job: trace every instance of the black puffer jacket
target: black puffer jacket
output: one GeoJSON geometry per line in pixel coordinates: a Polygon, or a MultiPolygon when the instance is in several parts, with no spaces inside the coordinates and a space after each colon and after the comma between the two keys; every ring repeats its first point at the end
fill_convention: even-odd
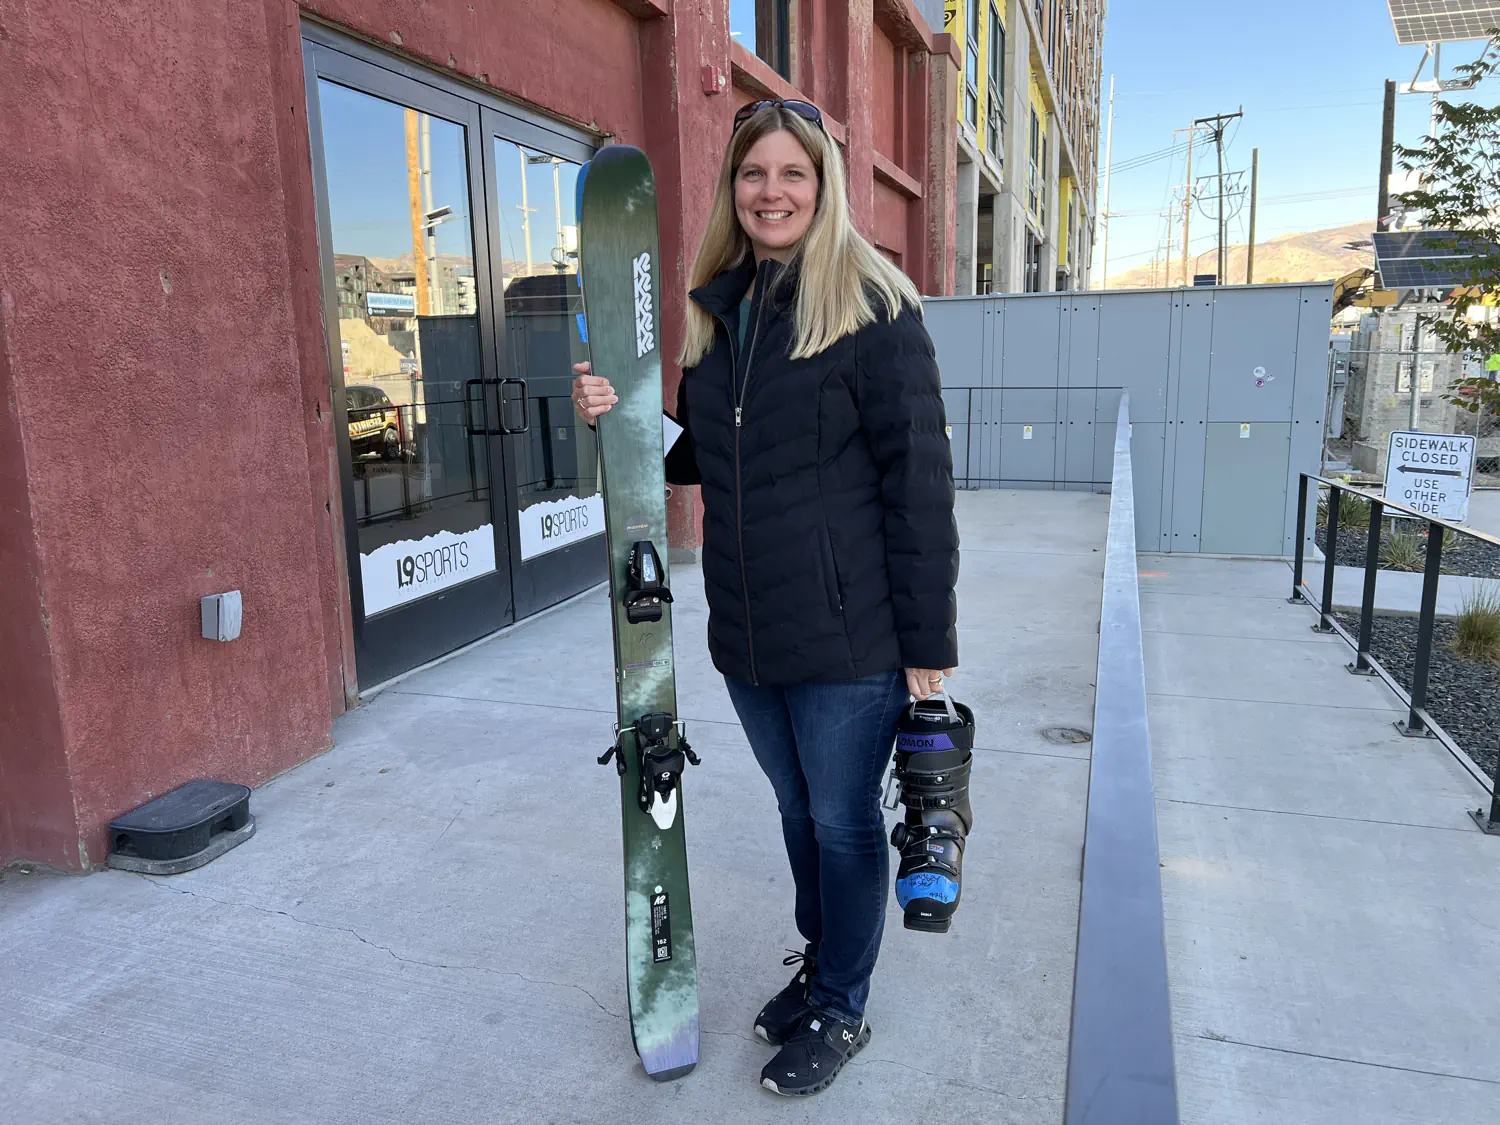
{"type": "Polygon", "coordinates": [[[947,668],[957,664],[955,583],[959,564],[951,459],[933,345],[918,316],[906,309],[896,319],[883,318],[809,359],[792,361],[794,279],[775,261],[762,262],[742,355],[736,337],[740,303],[757,270],[749,261],[691,293],[691,298],[720,321],[714,346],[697,366],[683,373],[676,418],[686,429],[667,459],[669,482],[702,485],[704,506],[703,572],[709,609],[709,646],[716,668],[731,678],[762,685],[844,680],[902,667],[947,668]],[[736,410],[736,363],[744,386],[736,410]]]}

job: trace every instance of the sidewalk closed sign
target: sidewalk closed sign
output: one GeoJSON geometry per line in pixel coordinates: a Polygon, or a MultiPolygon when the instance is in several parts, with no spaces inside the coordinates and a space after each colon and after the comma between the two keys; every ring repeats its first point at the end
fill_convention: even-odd
{"type": "Polygon", "coordinates": [[[1385,484],[1385,496],[1425,514],[1456,522],[1466,520],[1476,440],[1472,435],[1437,434],[1397,430],[1391,434],[1385,484]]]}

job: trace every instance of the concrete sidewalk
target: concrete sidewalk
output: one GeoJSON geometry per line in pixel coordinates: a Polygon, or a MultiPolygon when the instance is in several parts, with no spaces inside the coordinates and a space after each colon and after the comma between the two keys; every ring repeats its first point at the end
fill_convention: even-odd
{"type": "MultiPolygon", "coordinates": [[[[1374,605],[1377,611],[1417,614],[1420,610],[1424,575],[1418,572],[1396,571],[1381,567],[1378,572],[1374,605]]],[[[1440,616],[1457,616],[1470,598],[1481,592],[1500,589],[1500,580],[1457,575],[1439,575],[1436,613],[1440,616]]],[[[1365,568],[1340,565],[1335,568],[1333,605],[1337,608],[1358,610],[1362,606],[1365,568]]],[[[1320,604],[1325,561],[1305,561],[1303,581],[1311,589],[1313,602],[1320,604]]],[[[1286,571],[1285,594],[1291,593],[1291,570],[1286,571]]]]}
{"type": "Polygon", "coordinates": [[[828,1093],[807,1101],[778,1100],[755,1085],[769,1051],[750,1034],[752,1014],[786,979],[781,950],[797,943],[775,805],[706,653],[701,575],[678,567],[674,582],[681,708],[705,764],[688,774],[686,800],[704,1031],[700,1068],[681,1082],[659,1087],[644,1076],[630,1050],[621,959],[623,919],[616,778],[593,763],[609,739],[614,706],[606,596],[601,592],[398,684],[337,723],[335,749],[260,789],[251,803],[260,825],[256,838],[199,871],[159,880],[110,871],[80,879],[6,872],[0,883],[0,1117],[9,1125],[83,1121],[281,1125],[486,1122],[971,1121],[1057,1124],[1062,1114],[1088,746],[1049,743],[1042,727],[1090,727],[1107,496],[1065,492],[962,492],[961,662],[953,689],[978,715],[980,746],[973,783],[976,824],[965,867],[965,904],[946,938],[904,931],[893,901],[869,1010],[875,1040],[828,1093]]]}
{"type": "Polygon", "coordinates": [[[1285,564],[1142,555],[1141,595],[1182,1125],[1356,1125],[1436,1125],[1494,1119],[1500,1103],[1500,1015],[1493,997],[1500,904],[1495,888],[1500,840],[1479,834],[1464,811],[1488,799],[1437,741],[1403,739],[1391,726],[1403,711],[1379,680],[1348,675],[1349,648],[1341,638],[1312,633],[1313,611],[1286,603],[1291,573],[1285,564]]]}

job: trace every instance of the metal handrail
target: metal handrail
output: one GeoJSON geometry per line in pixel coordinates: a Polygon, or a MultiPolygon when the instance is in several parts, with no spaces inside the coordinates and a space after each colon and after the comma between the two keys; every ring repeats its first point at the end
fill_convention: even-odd
{"type": "MultiPolygon", "coordinates": [[[[962,489],[1009,482],[1024,484],[1056,484],[1055,478],[1003,477],[989,477],[972,475],[974,427],[986,425],[974,419],[974,392],[998,394],[1005,392],[1034,391],[1068,392],[1073,391],[1118,391],[1125,395],[1124,387],[1097,385],[1071,386],[1054,383],[1042,385],[1006,385],[1002,386],[944,385],[943,392],[967,392],[964,419],[964,472],[962,476],[955,475],[955,486],[962,489]]],[[[1097,487],[1109,483],[1109,481],[1081,480],[1064,480],[1064,483],[1097,487]]],[[[1034,423],[1039,426],[1060,424],[1055,422],[1034,423]]]]}
{"type": "Polygon", "coordinates": [[[1347,668],[1352,674],[1380,676],[1408,707],[1407,718],[1396,722],[1397,729],[1406,737],[1436,737],[1481,784],[1489,784],[1491,801],[1487,816],[1483,808],[1468,811],[1479,827],[1488,834],[1500,835],[1500,764],[1489,779],[1427,710],[1427,697],[1444,540],[1448,531],[1500,547],[1500,537],[1466,528],[1370,491],[1313,473],[1300,473],[1296,535],[1291,602],[1313,603],[1303,578],[1308,531],[1307,518],[1309,481],[1329,487],[1321,595],[1316,632],[1337,633],[1355,648],[1356,658],[1347,668]],[[1383,524],[1387,510],[1397,511],[1425,522],[1428,526],[1412,683],[1409,693],[1371,654],[1375,600],[1383,524]],[[1334,619],[1333,606],[1342,500],[1345,493],[1364,498],[1371,504],[1358,637],[1352,636],[1334,619]]]}
{"type": "Polygon", "coordinates": [[[1100,625],[1093,740],[1089,778],[1065,1109],[1065,1125],[1176,1125],[1178,1112],[1139,599],[1128,395],[1122,395],[1118,414],[1100,625]]]}
{"type": "Polygon", "coordinates": [[[1392,509],[1422,520],[1442,526],[1457,533],[1470,536],[1500,547],[1500,536],[1469,528],[1420,511],[1394,500],[1387,499],[1382,494],[1352,485],[1346,481],[1333,480],[1314,473],[1302,473],[1303,478],[1373,500],[1377,500],[1387,509],[1392,509]]]}

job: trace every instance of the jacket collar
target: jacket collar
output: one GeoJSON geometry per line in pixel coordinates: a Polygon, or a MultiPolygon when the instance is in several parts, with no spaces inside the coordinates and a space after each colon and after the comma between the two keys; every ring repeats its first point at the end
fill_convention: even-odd
{"type": "Polygon", "coordinates": [[[704,285],[691,290],[689,296],[706,311],[716,316],[725,316],[739,305],[755,278],[759,276],[761,293],[771,293],[777,306],[783,308],[790,307],[795,301],[796,287],[794,283],[800,264],[797,260],[787,266],[773,259],[767,259],[757,264],[748,253],[740,262],[719,274],[704,285]]]}

